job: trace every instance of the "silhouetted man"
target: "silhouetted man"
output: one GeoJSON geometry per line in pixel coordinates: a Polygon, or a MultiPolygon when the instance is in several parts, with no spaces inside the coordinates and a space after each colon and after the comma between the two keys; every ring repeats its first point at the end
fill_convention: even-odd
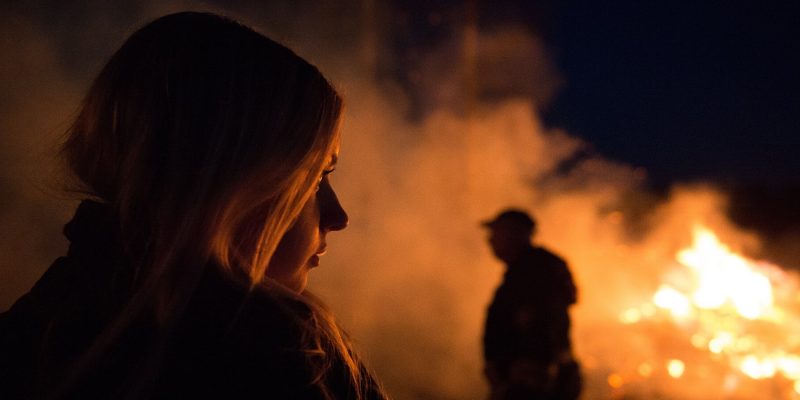
{"type": "Polygon", "coordinates": [[[577,399],[581,389],[581,380],[578,365],[572,354],[569,334],[570,326],[568,307],[576,302],[576,289],[567,265],[561,258],[542,248],[533,246],[531,242],[535,229],[535,222],[526,212],[511,209],[502,212],[492,220],[482,223],[489,231],[489,242],[496,257],[503,261],[507,267],[502,283],[498,288],[488,310],[484,336],[485,374],[491,386],[490,400],[527,399],[577,399]]]}

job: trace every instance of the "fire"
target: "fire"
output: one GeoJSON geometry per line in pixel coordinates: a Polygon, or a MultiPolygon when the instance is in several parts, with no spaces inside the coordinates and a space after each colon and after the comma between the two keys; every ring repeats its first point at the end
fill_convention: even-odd
{"type": "Polygon", "coordinates": [[[676,257],[679,262],[691,269],[697,279],[697,287],[692,295],[692,303],[699,309],[719,309],[727,305],[733,306],[738,315],[751,320],[761,317],[771,310],[773,301],[771,284],[766,276],[758,272],[758,265],[732,252],[708,229],[697,227],[694,232],[694,246],[679,252],[676,257]]]}
{"type": "MultiPolygon", "coordinates": [[[[764,262],[750,259],[735,252],[725,244],[708,228],[699,225],[693,229],[693,243],[675,254],[675,267],[657,289],[650,300],[640,306],[623,311],[618,320],[627,326],[659,329],[661,347],[666,353],[661,361],[654,359],[644,360],[638,367],[639,376],[645,379],[660,374],[656,366],[662,365],[661,374],[676,379],[707,379],[718,377],[720,390],[729,393],[738,393],[743,385],[750,384],[751,389],[759,382],[768,382],[770,390],[780,394],[778,398],[798,398],[800,391],[800,298],[797,294],[797,278],[785,270],[764,262]]],[[[608,382],[615,388],[622,386],[620,381],[608,382]]]]}

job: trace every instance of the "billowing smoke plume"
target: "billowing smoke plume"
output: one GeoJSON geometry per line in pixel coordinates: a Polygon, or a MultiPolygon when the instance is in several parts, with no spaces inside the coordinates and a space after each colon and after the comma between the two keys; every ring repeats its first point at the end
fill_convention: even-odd
{"type": "MultiPolygon", "coordinates": [[[[312,288],[328,299],[397,398],[470,398],[485,391],[481,373],[480,342],[484,312],[503,271],[500,264],[491,257],[479,222],[504,207],[515,206],[532,210],[540,225],[537,241],[563,255],[570,263],[580,291],[580,304],[573,310],[575,350],[586,361],[587,399],[611,396],[604,377],[625,363],[625,352],[653,351],[657,343],[624,345],[620,341],[619,312],[649,299],[674,263],[674,252],[690,244],[693,224],[703,224],[719,231],[728,242],[756,250],[758,243],[752,236],[736,232],[724,215],[724,197],[707,187],[675,188],[671,199],[631,222],[638,204],[630,205],[642,178],[639,170],[598,158],[583,159],[565,173],[558,168],[583,147],[581,141],[559,132],[548,132],[541,126],[528,100],[511,100],[480,109],[469,119],[447,113],[433,114],[420,124],[410,124],[388,112],[392,103],[374,92],[353,91],[360,98],[350,111],[340,167],[334,182],[351,214],[351,228],[331,236],[332,252],[312,279],[312,288]]],[[[647,340],[646,336],[627,339],[647,340]]]]}
{"type": "MultiPolygon", "coordinates": [[[[380,27],[372,18],[381,15],[381,7],[370,2],[324,5],[308,2],[209,8],[241,18],[298,51],[331,76],[346,96],[348,107],[340,166],[332,179],[351,218],[349,229],[330,235],[330,251],[311,278],[311,288],[326,300],[391,393],[398,399],[463,399],[484,397],[480,340],[485,310],[503,272],[500,263],[492,258],[479,223],[509,205],[529,209],[539,221],[538,242],[562,255],[570,263],[580,291],[580,304],[573,309],[575,348],[587,371],[587,398],[609,397],[605,377],[631,352],[654,351],[646,337],[634,337],[627,344],[615,339],[618,313],[650,296],[671,265],[675,251],[689,243],[692,224],[703,223],[716,230],[728,242],[756,252],[757,239],[737,231],[723,215],[725,197],[706,187],[674,188],[670,201],[655,203],[640,189],[643,172],[623,164],[584,154],[586,144],[565,132],[544,128],[535,110],[552,96],[561,81],[538,38],[516,28],[477,35],[476,62],[465,74],[458,66],[465,50],[457,39],[440,50],[455,56],[453,73],[427,77],[431,95],[446,101],[473,95],[468,105],[434,104],[414,123],[405,118],[412,102],[397,84],[373,81],[376,58],[381,56],[380,27]],[[503,97],[496,94],[522,85],[532,97],[503,97]]],[[[75,204],[59,193],[54,150],[91,77],[75,68],[70,49],[84,47],[58,40],[59,33],[48,27],[47,20],[59,17],[25,10],[0,14],[2,60],[0,66],[0,158],[3,166],[0,172],[0,310],[29,288],[65,245],[59,231],[75,204]]],[[[183,8],[181,2],[133,5],[126,16],[116,16],[122,26],[132,28],[156,16],[183,8]]],[[[126,35],[117,25],[107,31],[73,20],[69,26],[97,42],[108,33],[108,56],[126,35]]],[[[109,18],[110,11],[91,11],[81,15],[87,21],[109,18]]],[[[99,68],[103,60],[90,58],[86,69],[99,68]]],[[[433,59],[425,65],[440,65],[442,60],[433,59]]]]}

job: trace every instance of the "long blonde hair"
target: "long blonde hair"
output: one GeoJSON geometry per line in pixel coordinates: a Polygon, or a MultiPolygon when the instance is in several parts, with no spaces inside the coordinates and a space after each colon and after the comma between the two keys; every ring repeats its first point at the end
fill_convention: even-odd
{"type": "MultiPolygon", "coordinates": [[[[315,316],[307,324],[308,355],[316,369],[314,381],[322,386],[328,362],[314,362],[333,352],[342,358],[356,387],[363,387],[361,368],[347,340],[318,301],[310,296],[296,296],[272,285],[265,278],[270,258],[315,188],[338,137],[343,104],[340,96],[316,68],[283,46],[238,23],[214,14],[180,13],[160,18],[134,33],[109,61],[91,88],[63,146],[62,152],[82,191],[108,205],[119,219],[123,252],[134,266],[138,286],[123,315],[104,335],[110,341],[132,316],[145,310],[152,311],[159,326],[166,330],[184,308],[205,266],[212,264],[251,289],[283,292],[279,297],[306,303],[315,316]]],[[[93,350],[102,352],[102,340],[93,350]]]]}

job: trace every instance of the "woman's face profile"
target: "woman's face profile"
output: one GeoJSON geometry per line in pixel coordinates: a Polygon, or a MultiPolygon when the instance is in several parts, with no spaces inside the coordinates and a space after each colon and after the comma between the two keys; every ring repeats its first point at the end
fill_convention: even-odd
{"type": "Polygon", "coordinates": [[[326,235],[330,232],[344,229],[348,222],[348,217],[341,205],[331,184],[330,175],[333,171],[339,154],[335,151],[329,158],[329,162],[322,175],[316,193],[312,195],[303,207],[297,219],[280,241],[267,269],[266,275],[299,294],[306,288],[308,273],[310,269],[319,266],[321,256],[327,251],[326,235]]]}

